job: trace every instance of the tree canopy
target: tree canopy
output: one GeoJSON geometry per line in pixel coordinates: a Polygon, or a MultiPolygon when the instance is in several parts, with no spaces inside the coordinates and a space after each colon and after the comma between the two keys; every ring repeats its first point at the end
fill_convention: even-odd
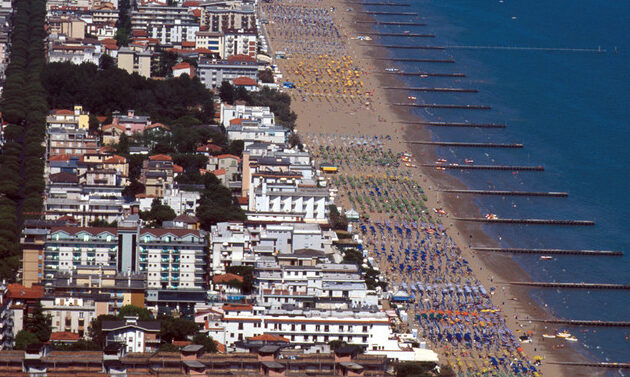
{"type": "Polygon", "coordinates": [[[187,115],[192,115],[201,122],[210,122],[214,116],[213,95],[201,83],[198,78],[191,78],[186,75],[165,80],[154,80],[129,73],[114,66],[107,65],[100,69],[95,64],[85,63],[78,65],[65,62],[47,64],[42,75],[43,86],[46,92],[48,105],[52,108],[70,108],[78,103],[91,113],[109,115],[115,111],[124,112],[133,109],[138,114],[150,115],[153,121],[168,123],[187,115]]]}

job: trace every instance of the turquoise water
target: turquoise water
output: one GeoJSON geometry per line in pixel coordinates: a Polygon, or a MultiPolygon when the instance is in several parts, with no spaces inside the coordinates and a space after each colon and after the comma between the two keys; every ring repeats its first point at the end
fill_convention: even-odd
{"type": "MultiPolygon", "coordinates": [[[[453,172],[470,187],[541,191],[568,191],[569,198],[481,198],[476,201],[484,213],[491,212],[505,218],[546,218],[595,220],[595,227],[572,227],[492,225],[485,229],[507,247],[560,248],[622,250],[627,254],[623,257],[556,256],[552,261],[541,261],[535,256],[517,256],[518,260],[536,281],[630,283],[630,113],[630,23],[626,21],[630,11],[630,2],[585,0],[529,1],[502,1],[422,0],[413,2],[410,8],[373,6],[373,10],[416,11],[428,26],[377,26],[378,31],[405,31],[437,34],[433,39],[382,37],[381,42],[388,44],[459,46],[504,46],[606,49],[603,53],[449,48],[445,51],[391,50],[392,57],[455,58],[456,64],[396,63],[397,67],[407,71],[462,72],[468,76],[463,79],[406,77],[405,81],[414,86],[475,88],[478,94],[415,94],[418,102],[485,105],[493,106],[491,111],[453,110],[418,110],[419,115],[429,120],[507,123],[507,129],[433,129],[434,140],[525,143],[523,150],[440,148],[437,153],[451,162],[462,163],[466,157],[480,164],[543,165],[546,171],[515,174],[508,172],[453,172]]],[[[532,294],[560,318],[630,321],[630,291],[583,291],[533,290],[532,294]]],[[[579,338],[580,348],[599,360],[630,362],[630,328],[599,328],[586,330],[568,329],[579,338]]],[[[377,16],[379,20],[411,21],[408,16],[377,16]]]]}

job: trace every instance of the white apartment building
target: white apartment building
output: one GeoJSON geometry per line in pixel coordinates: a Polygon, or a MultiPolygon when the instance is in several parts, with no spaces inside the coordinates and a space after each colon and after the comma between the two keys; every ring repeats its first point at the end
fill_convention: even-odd
{"type": "Polygon", "coordinates": [[[167,290],[203,290],[207,285],[205,279],[205,248],[207,244],[204,231],[188,229],[105,228],[61,227],[52,229],[46,238],[44,264],[44,279],[50,283],[56,271],[72,271],[81,266],[96,266],[100,265],[115,267],[118,272],[147,272],[147,288],[154,291],[167,290]]]}
{"type": "Polygon", "coordinates": [[[364,280],[361,276],[356,265],[350,264],[323,263],[325,253],[314,250],[304,249],[291,254],[278,254],[276,258],[268,258],[260,259],[257,263],[255,283],[259,305],[270,309],[280,309],[288,306],[302,308],[314,308],[324,310],[347,310],[357,307],[374,306],[378,305],[377,293],[368,291],[364,280]]]}
{"type": "Polygon", "coordinates": [[[263,106],[230,105],[222,102],[220,110],[220,122],[224,127],[228,127],[233,119],[253,120],[258,121],[260,125],[269,127],[275,125],[275,117],[269,107],[263,106]]]}
{"type": "Polygon", "coordinates": [[[184,41],[195,41],[196,35],[199,31],[199,24],[192,22],[184,22],[180,19],[175,19],[173,23],[153,24],[147,26],[147,33],[149,38],[154,38],[159,39],[161,45],[177,45],[184,41]]]}
{"type": "Polygon", "coordinates": [[[305,222],[312,222],[323,223],[327,222],[327,206],[330,202],[330,191],[326,188],[320,188],[313,185],[299,185],[302,181],[302,174],[290,172],[258,172],[252,174],[252,182],[249,188],[249,210],[257,212],[267,212],[303,214],[305,222]]]}
{"type": "MultiPolygon", "coordinates": [[[[162,204],[167,205],[173,209],[177,215],[181,215],[186,214],[193,215],[196,210],[198,202],[200,199],[200,193],[197,191],[190,191],[182,190],[177,187],[165,188],[164,195],[161,199],[162,204]]],[[[153,197],[146,197],[137,199],[140,204],[138,208],[142,211],[146,211],[150,210],[153,199],[153,197]]]]}
{"type": "Polygon", "coordinates": [[[110,314],[110,296],[106,294],[83,294],[79,295],[67,294],[59,294],[52,296],[45,296],[40,300],[44,314],[50,315],[52,320],[52,332],[70,332],[75,333],[82,337],[88,333],[88,328],[92,320],[101,315],[110,314]]]}
{"type": "Polygon", "coordinates": [[[198,319],[205,321],[204,328],[211,337],[229,347],[233,347],[235,343],[250,337],[266,334],[278,335],[290,340],[291,344],[298,345],[306,348],[326,344],[333,340],[342,340],[348,343],[364,346],[369,349],[380,348],[392,334],[389,319],[386,314],[375,309],[359,311],[299,310],[268,310],[263,307],[248,305],[239,305],[233,304],[220,307],[198,319]]]}
{"type": "Polygon", "coordinates": [[[225,273],[225,268],[229,266],[238,265],[248,265],[253,266],[255,262],[255,258],[251,246],[251,236],[249,232],[245,227],[243,223],[233,222],[223,222],[211,227],[211,231],[209,236],[210,250],[210,269],[215,274],[225,273]]]}

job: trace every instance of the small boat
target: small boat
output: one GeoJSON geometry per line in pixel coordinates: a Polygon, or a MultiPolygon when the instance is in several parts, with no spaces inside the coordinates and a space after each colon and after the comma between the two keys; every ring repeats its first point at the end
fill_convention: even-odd
{"type": "Polygon", "coordinates": [[[577,342],[579,340],[575,337],[572,336],[565,338],[567,341],[577,342]]]}
{"type": "Polygon", "coordinates": [[[448,161],[445,159],[439,159],[438,158],[437,163],[445,163],[448,161]]]}
{"type": "Polygon", "coordinates": [[[572,336],[571,334],[565,331],[561,332],[560,332],[556,334],[556,337],[563,338],[568,338],[572,336]]]}
{"type": "Polygon", "coordinates": [[[464,161],[465,163],[470,164],[474,163],[474,160],[470,159],[465,159],[464,161]]]}
{"type": "Polygon", "coordinates": [[[556,338],[556,336],[551,334],[543,334],[542,337],[545,338],[551,339],[556,338]]]}
{"type": "Polygon", "coordinates": [[[554,258],[551,256],[542,256],[541,255],[540,260],[551,260],[554,258]]]}
{"type": "Polygon", "coordinates": [[[485,218],[489,220],[493,220],[498,219],[498,216],[495,214],[487,213],[489,214],[486,214],[485,218]]]}
{"type": "Polygon", "coordinates": [[[414,96],[409,96],[408,99],[411,100],[415,100],[418,98],[414,96]]]}
{"type": "Polygon", "coordinates": [[[396,68],[386,68],[385,71],[388,72],[397,72],[400,70],[396,68]]]}
{"type": "Polygon", "coordinates": [[[420,77],[423,78],[428,78],[429,76],[425,74],[421,74],[420,77]]]}

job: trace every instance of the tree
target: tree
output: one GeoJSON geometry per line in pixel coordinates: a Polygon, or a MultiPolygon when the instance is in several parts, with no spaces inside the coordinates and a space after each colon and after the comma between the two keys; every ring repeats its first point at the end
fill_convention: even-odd
{"type": "Polygon", "coordinates": [[[105,315],[100,315],[96,318],[92,320],[88,332],[89,336],[91,340],[102,347],[105,343],[105,335],[102,331],[102,321],[108,321],[119,320],[119,317],[112,315],[107,314],[105,315]]]}
{"type": "Polygon", "coordinates": [[[205,334],[198,334],[194,335],[193,340],[192,339],[193,344],[203,345],[206,352],[211,353],[217,353],[218,351],[217,345],[213,338],[212,337],[205,334]]]}
{"type": "Polygon", "coordinates": [[[153,315],[148,309],[139,307],[132,305],[125,305],[120,308],[118,313],[118,317],[122,318],[130,316],[134,317],[138,317],[139,320],[145,321],[153,319],[153,315]]]}
{"type": "Polygon", "coordinates": [[[245,220],[245,216],[239,205],[235,203],[230,190],[221,183],[215,175],[211,174],[205,174],[204,179],[205,188],[201,194],[201,198],[196,212],[201,224],[201,227],[205,230],[210,230],[211,226],[219,222],[230,221],[240,221],[245,220]]]}
{"type": "Polygon", "coordinates": [[[180,348],[171,343],[161,343],[158,349],[159,352],[178,352],[180,348]]]}
{"type": "Polygon", "coordinates": [[[20,350],[24,350],[28,345],[41,343],[38,337],[34,334],[28,331],[24,330],[20,330],[16,335],[15,340],[15,344],[14,349],[20,350]]]}
{"type": "Polygon", "coordinates": [[[161,200],[157,198],[153,199],[150,211],[143,211],[140,215],[143,220],[148,221],[154,226],[161,227],[164,221],[170,221],[176,217],[176,213],[170,206],[162,204],[161,200]]]}
{"type": "Polygon", "coordinates": [[[243,283],[239,285],[244,294],[249,294],[252,292],[253,284],[253,266],[227,266],[225,272],[235,274],[243,278],[243,283]]]}
{"type": "Polygon", "coordinates": [[[346,231],[348,226],[348,221],[345,215],[341,215],[337,209],[336,205],[332,204],[329,206],[330,214],[329,212],[330,223],[331,227],[335,230],[342,230],[346,231]]]}
{"type": "Polygon", "coordinates": [[[89,117],[89,131],[94,134],[100,132],[100,123],[97,118],[96,115],[92,114],[90,114],[89,117]]]}
{"type": "Polygon", "coordinates": [[[123,189],[122,194],[124,197],[134,199],[137,195],[145,192],[145,186],[136,179],[131,179],[131,180],[130,184],[123,189]]]}
{"type": "Polygon", "coordinates": [[[198,325],[193,321],[181,318],[175,318],[171,316],[162,315],[157,317],[160,322],[160,335],[163,343],[172,343],[173,340],[186,340],[186,338],[195,334],[198,332],[198,325]]]}
{"type": "Polygon", "coordinates": [[[231,104],[234,102],[235,95],[234,88],[228,81],[223,81],[219,89],[219,96],[222,102],[226,103],[231,104]]]}
{"type": "Polygon", "coordinates": [[[266,83],[274,83],[274,78],[273,73],[270,69],[266,69],[258,72],[258,77],[261,82],[266,83]]]}
{"type": "Polygon", "coordinates": [[[31,312],[27,316],[25,322],[25,330],[26,330],[34,334],[38,338],[40,342],[45,342],[49,340],[52,329],[52,319],[50,315],[44,314],[40,303],[38,302],[32,306],[31,312]]]}

